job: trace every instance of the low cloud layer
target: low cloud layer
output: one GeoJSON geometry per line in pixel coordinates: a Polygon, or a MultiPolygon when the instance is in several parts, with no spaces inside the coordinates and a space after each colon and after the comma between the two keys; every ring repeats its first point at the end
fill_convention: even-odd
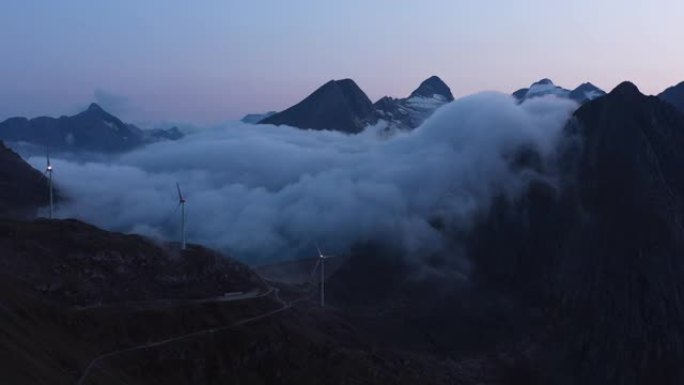
{"type": "MultiPolygon", "coordinates": [[[[428,224],[436,215],[467,226],[473,214],[487,208],[493,196],[502,193],[514,195],[526,184],[527,177],[511,170],[506,158],[522,146],[533,146],[546,158],[552,155],[562,127],[577,106],[570,101],[553,98],[538,98],[518,106],[510,96],[496,93],[482,93],[460,99],[442,108],[416,130],[386,138],[379,135],[380,126],[352,136],[326,131],[308,131],[285,127],[255,126],[236,122],[223,127],[195,132],[180,141],[157,143],[116,158],[85,162],[54,158],[56,185],[72,199],[58,208],[59,217],[76,217],[111,230],[140,233],[167,239],[178,239],[180,223],[175,184],[180,183],[187,197],[187,232],[189,241],[217,248],[250,263],[312,256],[314,240],[331,252],[342,253],[358,241],[375,240],[397,245],[408,253],[428,253],[443,247],[442,235],[428,224]]],[[[29,161],[41,168],[45,159],[33,156],[29,161]]]]}

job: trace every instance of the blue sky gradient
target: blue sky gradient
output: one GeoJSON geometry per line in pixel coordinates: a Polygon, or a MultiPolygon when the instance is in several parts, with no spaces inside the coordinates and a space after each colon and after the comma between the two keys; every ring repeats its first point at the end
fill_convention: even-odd
{"type": "Polygon", "coordinates": [[[655,93],[684,80],[684,51],[680,42],[684,33],[684,3],[680,0],[641,1],[631,0],[578,0],[562,2],[535,0],[446,1],[358,0],[336,1],[292,0],[209,0],[198,2],[171,0],[121,0],[106,2],[87,0],[2,0],[0,8],[0,120],[12,116],[60,115],[76,112],[94,100],[110,106],[125,119],[138,122],[184,121],[205,124],[239,118],[246,113],[282,109],[296,102],[328,80],[351,77],[375,100],[384,95],[407,96],[422,80],[436,73],[448,83],[456,97],[487,89],[511,92],[546,76],[569,89],[587,80],[607,90],[626,79],[632,80],[646,93],[655,93]]]}

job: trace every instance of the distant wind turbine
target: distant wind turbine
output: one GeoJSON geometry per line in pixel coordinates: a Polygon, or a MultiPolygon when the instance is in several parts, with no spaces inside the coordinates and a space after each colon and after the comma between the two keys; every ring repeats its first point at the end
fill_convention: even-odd
{"type": "Polygon", "coordinates": [[[48,177],[49,187],[49,218],[52,219],[53,217],[54,208],[53,195],[53,182],[52,180],[53,168],[51,164],[49,150],[46,157],[47,161],[47,165],[45,173],[48,177]]]}
{"type": "Polygon", "coordinates": [[[182,193],[180,185],[176,182],[179,201],[179,205],[181,209],[181,249],[184,250],[186,249],[186,245],[185,224],[185,206],[186,200],[182,193]]]}
{"type": "Polygon", "coordinates": [[[316,264],[311,274],[315,274],[316,270],[320,267],[320,303],[321,307],[325,307],[325,260],[329,258],[334,258],[334,256],[324,255],[316,243],[316,247],[318,254],[318,259],[316,264]]]}

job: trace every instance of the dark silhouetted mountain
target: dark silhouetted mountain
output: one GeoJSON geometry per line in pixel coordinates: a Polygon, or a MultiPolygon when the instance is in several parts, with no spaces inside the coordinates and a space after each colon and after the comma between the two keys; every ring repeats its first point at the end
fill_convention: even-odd
{"type": "Polygon", "coordinates": [[[397,99],[386,96],[378,100],[374,105],[378,118],[387,121],[389,126],[388,129],[396,129],[405,130],[415,128],[421,124],[439,108],[445,104],[454,100],[452,93],[448,86],[438,76],[433,76],[422,82],[418,88],[410,94],[409,98],[397,99]]]}
{"type": "Polygon", "coordinates": [[[676,107],[679,111],[684,112],[684,81],[674,86],[670,87],[658,95],[659,98],[671,104],[676,107]]]}
{"type": "Polygon", "coordinates": [[[477,280],[508,293],[518,292],[523,301],[547,308],[553,317],[554,332],[546,335],[539,359],[549,365],[546,370],[568,383],[598,384],[611,383],[631,384],[662,383],[675,384],[684,382],[684,369],[681,364],[684,356],[684,297],[684,175],[680,172],[684,166],[684,116],[672,106],[655,97],[644,96],[632,83],[621,84],[607,95],[589,102],[578,109],[568,125],[558,168],[560,172],[559,183],[550,184],[543,180],[533,183],[525,197],[514,203],[498,202],[472,238],[470,251],[477,265],[477,280]]]}
{"type": "MultiPolygon", "coordinates": [[[[350,133],[357,133],[361,131],[367,126],[376,123],[380,118],[388,123],[388,129],[411,129],[417,127],[438,108],[454,99],[448,86],[438,76],[433,76],[424,81],[420,85],[408,98],[396,99],[389,97],[383,97],[372,105],[364,92],[350,79],[328,82],[298,104],[282,112],[271,114],[258,121],[259,124],[287,125],[305,129],[330,129],[350,133]]],[[[258,119],[260,115],[247,115],[242,121],[248,123],[258,119]]]]}
{"type": "Polygon", "coordinates": [[[525,88],[515,91],[512,95],[520,102],[533,98],[549,95],[554,95],[558,97],[571,99],[581,104],[599,97],[605,95],[605,92],[590,83],[583,83],[575,89],[571,91],[562,87],[556,86],[550,79],[546,78],[532,84],[529,88],[525,88]]]}
{"type": "Polygon", "coordinates": [[[265,113],[259,114],[248,114],[244,116],[241,120],[242,123],[256,124],[263,120],[276,114],[278,112],[274,111],[270,111],[265,113]]]}
{"type": "Polygon", "coordinates": [[[42,173],[34,169],[18,155],[8,148],[0,140],[0,217],[32,215],[39,206],[43,206],[49,204],[49,196],[47,180],[42,173]]]}
{"type": "Polygon", "coordinates": [[[349,133],[359,133],[369,124],[375,123],[376,119],[374,114],[373,105],[364,92],[350,79],[329,81],[299,103],[285,110],[260,121],[259,124],[287,125],[305,129],[326,130],[334,130],[349,133]]]}
{"type": "Polygon", "coordinates": [[[41,117],[32,119],[20,118],[10,118],[0,124],[0,139],[9,142],[24,142],[40,146],[48,147],[54,151],[118,152],[130,150],[149,142],[178,137],[179,131],[172,131],[158,130],[148,133],[131,124],[126,124],[119,119],[103,110],[99,105],[93,103],[84,111],[73,116],[63,116],[59,118],[41,117]]]}
{"type": "Polygon", "coordinates": [[[623,383],[680,383],[684,381],[684,351],[678,347],[684,345],[684,232],[682,225],[684,210],[684,175],[680,172],[684,166],[684,116],[671,106],[655,97],[642,95],[632,83],[622,83],[607,96],[585,105],[575,113],[576,120],[568,129],[580,138],[568,188],[575,192],[574,199],[583,212],[577,221],[576,232],[579,236],[566,253],[571,260],[565,261],[563,285],[559,290],[579,323],[573,325],[577,335],[575,353],[590,348],[596,357],[584,357],[583,364],[610,381],[612,374],[623,383]],[[583,321],[586,328],[576,328],[583,321]]]}

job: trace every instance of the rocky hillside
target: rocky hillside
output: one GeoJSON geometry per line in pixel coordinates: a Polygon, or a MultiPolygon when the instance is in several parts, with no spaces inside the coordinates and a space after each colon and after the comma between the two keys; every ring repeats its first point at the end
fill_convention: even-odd
{"type": "Polygon", "coordinates": [[[0,374],[5,381],[14,384],[144,384],[233,383],[310,384],[325,383],[411,384],[478,383],[485,379],[502,379],[493,363],[480,360],[457,362],[429,353],[406,351],[375,342],[367,333],[366,323],[333,309],[320,309],[310,298],[313,294],[308,288],[269,288],[244,265],[196,246],[182,253],[172,245],[158,245],[137,236],[110,233],[76,221],[39,220],[34,222],[0,221],[0,374]],[[235,298],[223,295],[229,291],[250,294],[235,298]]]}
{"type": "MultiPolygon", "coordinates": [[[[0,327],[3,331],[0,335],[0,374],[9,384],[74,384],[92,359],[106,352],[151,341],[234,323],[242,317],[261,314],[280,306],[269,294],[269,288],[247,266],[215,252],[193,245],[183,252],[175,245],[161,245],[138,236],[111,233],[74,220],[42,220],[32,221],[0,220],[0,327]],[[230,301],[230,295],[246,295],[254,298],[249,301],[230,301]]],[[[99,383],[130,383],[117,373],[109,373],[106,379],[99,383]]]]}
{"type": "Polygon", "coordinates": [[[218,297],[235,291],[266,290],[259,278],[244,265],[199,246],[191,246],[184,252],[170,245],[158,244],[139,236],[108,232],[75,220],[38,220],[29,222],[0,220],[0,268],[4,273],[19,277],[48,299],[69,305],[90,305],[100,303],[114,303],[166,298],[183,299],[218,297]]]}
{"type": "Polygon", "coordinates": [[[47,180],[41,172],[34,169],[18,155],[8,148],[0,140],[0,217],[15,216],[29,216],[34,213],[38,207],[49,204],[49,193],[47,180]]]}

